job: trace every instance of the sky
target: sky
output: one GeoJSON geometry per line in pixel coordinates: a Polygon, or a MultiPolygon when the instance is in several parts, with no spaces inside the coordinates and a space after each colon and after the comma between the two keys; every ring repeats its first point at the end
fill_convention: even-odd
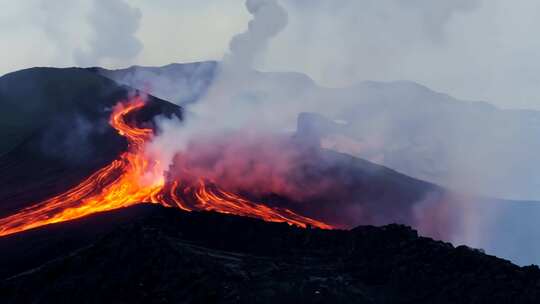
{"type": "MultiPolygon", "coordinates": [[[[268,71],[296,71],[305,73],[324,86],[339,87],[351,85],[366,80],[390,81],[397,80],[412,80],[460,99],[487,101],[504,108],[540,109],[540,40],[533,35],[540,24],[540,2],[533,0],[456,0],[452,1],[418,0],[280,0],[280,4],[287,9],[288,21],[286,28],[275,37],[255,61],[258,69],[268,71]]],[[[223,58],[228,52],[230,38],[247,28],[250,17],[243,0],[54,0],[0,0],[0,37],[2,42],[0,50],[0,74],[34,66],[83,66],[98,65],[116,69],[131,65],[163,65],[174,62],[188,62],[223,58]]]]}

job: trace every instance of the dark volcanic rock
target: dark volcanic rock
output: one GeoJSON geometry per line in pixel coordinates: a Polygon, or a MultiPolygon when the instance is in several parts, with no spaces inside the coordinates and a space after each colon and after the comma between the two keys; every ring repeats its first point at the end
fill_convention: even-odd
{"type": "MultiPolygon", "coordinates": [[[[382,227],[364,226],[348,231],[325,231],[292,227],[286,224],[268,223],[252,219],[211,213],[188,213],[156,206],[140,206],[114,212],[118,215],[124,212],[130,213],[120,225],[115,225],[89,236],[87,230],[111,214],[97,215],[70,228],[72,240],[77,235],[85,235],[80,243],[40,266],[32,269],[19,269],[22,273],[3,280],[0,286],[1,303],[51,303],[66,302],[89,303],[205,303],[209,302],[230,303],[528,303],[536,303],[540,293],[540,270],[536,267],[519,267],[508,262],[464,246],[455,248],[450,244],[418,236],[415,231],[405,226],[391,225],[382,227]]],[[[55,231],[62,231],[62,225],[76,225],[74,222],[44,228],[1,239],[0,246],[12,245],[14,241],[40,244],[39,236],[54,237],[55,231]]],[[[42,244],[40,248],[45,253],[52,249],[42,244]]],[[[9,256],[1,262],[9,264],[9,256]]]]}

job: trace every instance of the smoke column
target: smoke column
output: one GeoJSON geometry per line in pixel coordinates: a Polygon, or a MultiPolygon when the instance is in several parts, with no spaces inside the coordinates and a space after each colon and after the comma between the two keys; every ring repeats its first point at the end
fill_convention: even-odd
{"type": "MultiPolygon", "coordinates": [[[[269,83],[251,68],[258,55],[265,51],[269,41],[287,26],[287,12],[275,1],[247,0],[246,7],[253,16],[246,31],[231,39],[230,49],[219,68],[217,77],[205,96],[193,104],[188,105],[183,121],[161,119],[157,121],[160,133],[147,148],[151,155],[160,155],[162,164],[166,164],[167,176],[180,180],[205,178],[221,186],[227,191],[244,194],[274,204],[317,219],[327,220],[329,224],[346,227],[362,224],[384,224],[398,222],[414,225],[416,221],[424,220],[422,212],[412,210],[407,204],[391,206],[392,194],[386,195],[380,205],[372,204],[365,198],[379,195],[375,189],[380,186],[384,187],[384,180],[389,172],[367,164],[358,169],[345,157],[324,152],[316,145],[291,132],[291,123],[295,124],[301,111],[309,106],[309,99],[295,94],[296,87],[310,82],[293,74],[283,75],[290,78],[287,84],[292,90],[286,92],[280,83],[269,83]],[[377,184],[371,185],[366,182],[362,174],[367,174],[369,180],[377,184]],[[284,92],[281,96],[275,92],[284,92]]],[[[394,193],[403,193],[403,200],[410,203],[426,199],[414,193],[409,195],[404,187],[394,193]]]]}

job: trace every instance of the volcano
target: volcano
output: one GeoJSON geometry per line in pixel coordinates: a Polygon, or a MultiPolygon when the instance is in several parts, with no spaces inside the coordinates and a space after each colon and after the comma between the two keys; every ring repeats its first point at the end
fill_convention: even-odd
{"type": "MultiPolygon", "coordinates": [[[[323,228],[340,227],[352,227],[359,219],[350,217],[346,199],[337,200],[335,195],[318,197],[316,203],[304,206],[285,197],[273,196],[256,198],[233,193],[209,181],[199,179],[188,184],[183,180],[168,180],[154,174],[162,166],[142,151],[142,147],[154,134],[153,117],[160,115],[182,117],[182,108],[151,96],[143,97],[126,87],[120,86],[105,78],[83,69],[32,69],[4,76],[0,81],[7,92],[2,94],[9,97],[8,102],[16,100],[30,100],[36,103],[37,109],[29,112],[52,111],[34,100],[46,99],[57,102],[62,111],[57,113],[42,113],[49,119],[37,122],[31,134],[21,139],[21,143],[0,158],[6,184],[15,186],[2,188],[2,200],[9,202],[4,204],[0,231],[4,235],[48,224],[77,218],[96,212],[105,211],[143,202],[156,203],[185,210],[207,210],[255,217],[273,221],[282,221],[297,225],[323,228]],[[105,145],[106,150],[94,149],[94,155],[79,156],[79,151],[85,150],[85,146],[100,147],[105,145]],[[9,82],[24,83],[27,78],[36,88],[30,91],[11,84],[9,82]],[[80,126],[80,121],[96,121],[89,130],[80,126]],[[134,179],[147,175],[144,185],[134,179]],[[62,91],[60,95],[52,97],[46,94],[62,91]],[[63,92],[64,86],[72,89],[63,92]]],[[[428,193],[439,192],[443,195],[443,190],[433,185],[412,179],[391,170],[335,153],[317,150],[309,154],[313,164],[326,163],[323,171],[313,175],[340,180],[347,186],[342,191],[346,197],[361,197],[360,203],[367,211],[363,223],[378,224],[397,222],[414,224],[412,205],[428,193]]]]}
{"type": "MultiPolygon", "coordinates": [[[[272,299],[295,299],[301,302],[326,302],[332,300],[384,303],[400,301],[404,303],[439,302],[464,295],[469,302],[477,297],[503,301],[519,298],[526,302],[536,297],[539,272],[535,267],[520,267],[470,248],[419,237],[412,229],[391,223],[406,224],[419,229],[422,234],[447,240],[454,232],[456,213],[452,206],[462,198],[445,188],[407,176],[393,170],[353,156],[322,148],[318,144],[321,124],[335,125],[306,114],[299,115],[297,132],[280,147],[293,147],[298,156],[294,172],[294,192],[261,192],[252,182],[240,190],[221,175],[200,175],[195,165],[221,157],[202,149],[176,154],[171,165],[160,163],[159,151],[145,149],[160,132],[157,117],[182,120],[185,114],[183,108],[100,75],[97,69],[69,69],[35,68],[9,74],[0,78],[0,101],[4,109],[1,122],[6,139],[0,149],[0,249],[3,255],[0,265],[0,296],[9,303],[52,302],[61,299],[81,300],[75,295],[82,295],[89,302],[99,301],[88,290],[97,291],[100,298],[115,302],[192,301],[252,302],[265,295],[272,299]],[[477,284],[478,280],[488,277],[500,280],[494,285],[477,284]],[[406,276],[418,273],[412,281],[406,276]],[[324,191],[313,192],[315,185],[324,191]]],[[[224,137],[217,141],[197,143],[196,147],[225,147],[233,137],[224,137]]],[[[265,162],[239,153],[237,165],[265,162]]],[[[288,79],[303,82],[304,78],[288,75],[288,79]]],[[[250,152],[253,147],[248,145],[237,151],[250,152]]],[[[259,151],[268,146],[255,142],[259,151]]],[[[204,93],[190,94],[194,100],[204,93]]]]}

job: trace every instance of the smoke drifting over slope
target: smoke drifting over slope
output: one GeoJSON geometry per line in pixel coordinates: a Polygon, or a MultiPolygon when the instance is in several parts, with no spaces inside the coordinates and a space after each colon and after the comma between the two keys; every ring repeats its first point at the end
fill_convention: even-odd
{"type": "Polygon", "coordinates": [[[163,163],[170,163],[175,170],[181,170],[181,165],[190,167],[190,171],[197,177],[206,177],[228,186],[229,190],[250,191],[260,195],[275,193],[283,195],[292,195],[294,199],[299,195],[287,179],[293,166],[299,166],[300,152],[290,142],[277,135],[273,118],[266,116],[278,114],[262,104],[257,103],[257,97],[250,94],[246,86],[253,72],[251,68],[255,57],[264,51],[269,40],[287,25],[287,13],[275,0],[248,0],[245,7],[253,16],[247,31],[232,38],[230,45],[230,52],[225,56],[223,64],[218,67],[217,75],[205,96],[194,104],[188,106],[188,114],[183,122],[160,120],[161,133],[148,148],[157,151],[164,157],[163,163]]]}
{"type": "MultiPolygon", "coordinates": [[[[165,119],[158,120],[160,133],[147,148],[152,155],[161,155],[161,164],[168,164],[168,176],[176,180],[183,180],[189,183],[201,178],[214,182],[228,191],[247,194],[259,199],[269,199],[278,206],[292,209],[339,226],[350,227],[360,224],[384,224],[398,221],[417,226],[426,214],[423,207],[413,210],[412,205],[415,201],[427,200],[432,201],[441,199],[442,193],[426,199],[422,193],[431,187],[411,179],[400,183],[396,173],[371,165],[356,163],[345,156],[324,151],[305,134],[294,134],[299,113],[306,109],[323,108],[319,102],[310,101],[298,88],[313,85],[311,81],[294,74],[276,74],[274,79],[252,70],[253,59],[264,50],[269,40],[286,26],[286,14],[276,1],[247,1],[246,6],[253,15],[248,31],[232,38],[230,52],[219,67],[213,83],[203,97],[195,103],[187,106],[187,114],[182,122],[165,119]]],[[[423,232],[440,237],[446,237],[447,228],[429,227],[423,232]]]]}

